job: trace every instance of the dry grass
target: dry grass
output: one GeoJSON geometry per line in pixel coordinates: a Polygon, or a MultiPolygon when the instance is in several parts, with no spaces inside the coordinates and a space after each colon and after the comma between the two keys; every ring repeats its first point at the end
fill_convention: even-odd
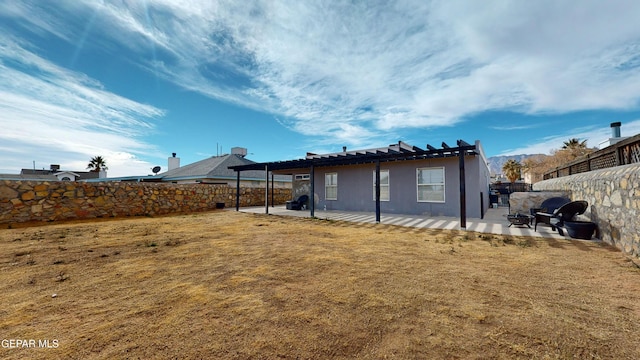
{"type": "Polygon", "coordinates": [[[640,359],[640,270],[620,253],[599,243],[510,237],[452,231],[426,230],[218,211],[199,215],[73,223],[0,230],[0,339],[57,339],[57,349],[30,348],[0,349],[0,359],[44,358],[99,359],[133,358],[214,358],[237,359],[315,358],[477,359],[494,358],[552,359],[576,358],[640,359]]]}

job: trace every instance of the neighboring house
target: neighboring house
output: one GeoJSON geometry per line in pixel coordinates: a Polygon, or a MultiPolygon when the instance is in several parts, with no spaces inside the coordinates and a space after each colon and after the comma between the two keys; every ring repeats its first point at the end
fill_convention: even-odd
{"type": "Polygon", "coordinates": [[[299,183],[309,189],[308,193],[314,201],[308,204],[313,215],[314,207],[329,210],[375,212],[378,221],[380,212],[426,216],[453,216],[481,218],[489,205],[489,187],[490,175],[487,161],[479,141],[471,145],[459,139],[457,147],[450,147],[444,142],[439,150],[429,144],[425,150],[402,142],[381,148],[348,151],[344,147],[342,152],[326,154],[308,154],[305,159],[287,161],[231,166],[233,170],[242,173],[264,167],[276,174],[285,174],[295,177],[293,191],[295,197],[307,191],[299,191],[299,183]],[[307,174],[310,184],[306,185],[301,181],[307,174]]]}
{"type": "Polygon", "coordinates": [[[23,181],[59,181],[58,178],[51,174],[0,174],[0,180],[23,181]]]}
{"type": "MultiPolygon", "coordinates": [[[[233,166],[255,164],[255,162],[245,158],[245,153],[240,150],[233,153],[219,156],[215,156],[205,159],[158,174],[154,177],[156,181],[179,183],[195,183],[222,184],[235,186],[237,181],[237,173],[228,167],[233,166]]],[[[265,183],[265,178],[266,174],[264,170],[252,170],[242,174],[240,181],[242,187],[263,187],[265,183]]],[[[274,187],[291,187],[291,178],[288,176],[274,176],[274,187]]]]}
{"type": "MultiPolygon", "coordinates": [[[[101,178],[88,180],[92,182],[107,181],[163,182],[183,184],[193,183],[230,185],[235,187],[237,182],[237,173],[229,168],[231,166],[253,164],[257,163],[245,158],[247,152],[246,148],[235,147],[231,149],[231,154],[226,154],[218,156],[213,156],[184,166],[180,166],[180,158],[174,153],[168,159],[168,170],[164,172],[154,175],[138,176],[131,176],[108,178],[101,178]]],[[[240,181],[242,187],[263,187],[265,183],[265,170],[258,170],[248,171],[242,174],[240,181]]],[[[291,176],[286,176],[279,175],[269,178],[270,187],[273,179],[273,186],[280,188],[291,188],[291,176]]]]}
{"type": "Polygon", "coordinates": [[[79,181],[98,178],[102,175],[106,176],[106,172],[100,172],[68,171],[60,171],[60,166],[52,164],[49,170],[43,169],[42,170],[36,169],[22,169],[20,174],[0,174],[0,179],[5,180],[53,181],[79,181]]]}

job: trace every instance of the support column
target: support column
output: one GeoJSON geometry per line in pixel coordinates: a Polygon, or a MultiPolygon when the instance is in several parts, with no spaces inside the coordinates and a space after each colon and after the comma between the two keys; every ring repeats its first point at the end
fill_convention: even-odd
{"type": "Polygon", "coordinates": [[[380,223],[381,220],[380,215],[380,161],[376,159],[375,168],[375,205],[376,219],[376,223],[380,223]]]}
{"type": "Polygon", "coordinates": [[[239,211],[240,195],[240,171],[237,171],[236,192],[236,211],[239,211]]]}
{"type": "Polygon", "coordinates": [[[268,199],[269,193],[269,176],[268,165],[265,165],[265,214],[269,214],[268,203],[269,205],[269,197],[268,199]]]}
{"type": "Polygon", "coordinates": [[[274,175],[272,171],[271,173],[271,207],[273,208],[275,203],[274,198],[274,192],[275,194],[274,187],[274,175]]]}
{"type": "Polygon", "coordinates": [[[460,177],[459,181],[460,183],[460,227],[466,230],[466,195],[465,172],[465,168],[464,159],[465,151],[459,149],[459,171],[460,177]]]}
{"type": "Polygon", "coordinates": [[[310,215],[312,218],[315,217],[315,199],[314,195],[315,191],[315,184],[314,167],[315,166],[311,165],[310,170],[310,188],[309,201],[310,215]]]}

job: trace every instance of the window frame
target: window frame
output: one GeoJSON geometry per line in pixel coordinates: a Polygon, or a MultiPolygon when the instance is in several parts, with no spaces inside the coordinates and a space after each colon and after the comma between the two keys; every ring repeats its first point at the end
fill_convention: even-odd
{"type": "Polygon", "coordinates": [[[329,173],[325,173],[325,200],[338,200],[338,173],[336,172],[333,172],[329,173]],[[330,188],[334,188],[335,190],[335,197],[330,198],[328,195],[328,191],[326,191],[330,188]],[[335,184],[329,184],[328,178],[335,176],[335,184]]]}
{"type": "Polygon", "coordinates": [[[423,167],[416,169],[416,190],[417,202],[432,203],[446,203],[446,176],[445,167],[423,167]],[[420,186],[442,186],[442,200],[420,200],[420,186]],[[442,174],[442,183],[420,183],[420,170],[440,170],[442,174]]]}
{"type": "MultiPolygon", "coordinates": [[[[387,169],[380,169],[381,176],[383,172],[387,174],[387,184],[383,184],[381,180],[380,188],[381,190],[380,193],[380,201],[390,201],[390,171],[387,169]],[[383,187],[386,187],[387,191],[387,199],[383,198],[383,190],[382,192],[383,187]]],[[[373,174],[373,182],[372,180],[373,188],[373,201],[375,201],[375,189],[376,185],[375,183],[376,177],[376,173],[374,169],[373,174]]],[[[381,178],[382,180],[382,175],[381,178]]]]}

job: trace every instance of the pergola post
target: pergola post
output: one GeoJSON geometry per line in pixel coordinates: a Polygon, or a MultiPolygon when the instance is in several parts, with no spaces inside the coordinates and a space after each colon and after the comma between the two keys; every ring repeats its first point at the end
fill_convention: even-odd
{"type": "Polygon", "coordinates": [[[265,165],[265,214],[269,214],[268,203],[269,205],[269,197],[268,199],[269,193],[269,178],[268,165],[265,165]]]}
{"type": "Polygon", "coordinates": [[[375,166],[375,205],[376,219],[376,223],[380,223],[381,220],[380,215],[380,161],[376,159],[375,166]]]}
{"type": "Polygon", "coordinates": [[[466,196],[465,173],[465,168],[464,159],[465,151],[461,149],[459,151],[459,174],[460,180],[459,178],[460,186],[460,227],[466,230],[466,196]]]}
{"type": "Polygon", "coordinates": [[[240,197],[240,171],[237,171],[236,192],[236,211],[239,211],[240,197]]]}
{"type": "Polygon", "coordinates": [[[314,195],[315,191],[315,180],[314,171],[314,167],[313,163],[310,167],[310,188],[309,201],[310,217],[315,217],[315,199],[314,195]]]}

